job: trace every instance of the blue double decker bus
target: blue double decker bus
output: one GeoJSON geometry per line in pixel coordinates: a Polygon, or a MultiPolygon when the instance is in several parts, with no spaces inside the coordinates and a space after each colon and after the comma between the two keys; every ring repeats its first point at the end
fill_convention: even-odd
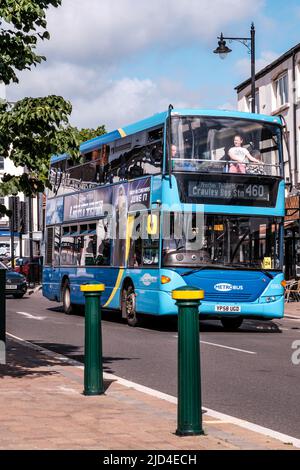
{"type": "Polygon", "coordinates": [[[81,160],[75,163],[66,155],[52,157],[50,173],[51,189],[47,194],[45,257],[43,276],[43,295],[52,300],[62,302],[65,313],[71,313],[85,301],[79,285],[86,283],[104,283],[106,288],[102,298],[104,308],[120,310],[130,326],[137,326],[140,314],[163,315],[177,315],[177,309],[171,295],[172,290],[183,285],[190,285],[204,289],[205,297],[201,307],[201,318],[220,319],[224,328],[237,329],[245,318],[262,319],[282,318],[284,306],[283,252],[284,207],[284,190],[282,136],[282,125],[280,117],[220,110],[174,109],[171,105],[167,111],[85,142],[80,146],[81,160]]]}

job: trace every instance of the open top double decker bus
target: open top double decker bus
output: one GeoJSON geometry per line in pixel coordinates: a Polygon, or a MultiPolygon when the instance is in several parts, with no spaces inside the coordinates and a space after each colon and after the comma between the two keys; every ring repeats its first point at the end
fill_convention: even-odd
{"type": "Polygon", "coordinates": [[[104,308],[121,310],[129,325],[138,325],[139,314],[164,315],[177,315],[177,308],[171,294],[172,290],[184,285],[191,285],[206,291],[201,307],[200,318],[220,319],[225,328],[237,329],[245,318],[265,319],[282,318],[284,305],[283,248],[284,189],[282,142],[282,125],[280,117],[220,110],[174,109],[170,106],[167,111],[83,143],[80,148],[81,162],[76,164],[66,155],[54,156],[51,162],[50,177],[52,188],[47,194],[45,263],[43,277],[43,294],[49,299],[63,303],[64,311],[70,313],[85,301],[80,289],[80,284],[102,282],[106,287],[102,300],[104,308]]]}

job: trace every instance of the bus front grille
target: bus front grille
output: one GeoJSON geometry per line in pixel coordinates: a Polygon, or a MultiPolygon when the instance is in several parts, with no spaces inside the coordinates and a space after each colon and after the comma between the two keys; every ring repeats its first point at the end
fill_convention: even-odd
{"type": "Polygon", "coordinates": [[[212,301],[233,302],[244,302],[256,300],[253,298],[253,294],[249,293],[235,293],[229,292],[231,293],[205,293],[204,300],[208,301],[212,301]]]}

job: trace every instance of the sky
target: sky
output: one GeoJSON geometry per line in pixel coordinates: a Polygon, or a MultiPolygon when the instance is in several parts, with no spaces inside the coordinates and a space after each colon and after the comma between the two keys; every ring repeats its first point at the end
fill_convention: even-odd
{"type": "Polygon", "coordinates": [[[51,39],[39,45],[38,52],[46,56],[47,61],[29,71],[19,73],[20,84],[7,86],[6,93],[8,101],[15,101],[26,96],[60,95],[71,101],[73,108],[70,123],[79,127],[95,127],[104,124],[109,131],[167,109],[170,102],[175,107],[237,109],[237,96],[234,87],[250,76],[250,56],[246,47],[237,41],[226,44],[233,50],[224,61],[212,52],[217,46],[217,37],[222,31],[225,37],[249,37],[252,20],[256,30],[256,72],[300,42],[300,0],[176,0],[63,0],[61,7],[48,9],[47,18],[51,39]]]}

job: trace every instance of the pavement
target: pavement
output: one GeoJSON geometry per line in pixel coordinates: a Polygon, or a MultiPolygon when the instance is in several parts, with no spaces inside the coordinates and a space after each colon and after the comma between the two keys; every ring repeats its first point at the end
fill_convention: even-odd
{"type": "MultiPolygon", "coordinates": [[[[9,335],[7,339],[7,352],[6,365],[0,365],[0,414],[1,418],[0,437],[0,449],[11,450],[31,449],[38,450],[68,449],[127,450],[257,450],[290,450],[300,448],[300,441],[240,420],[208,410],[203,415],[203,423],[204,435],[179,437],[175,433],[177,426],[177,407],[175,398],[138,385],[107,373],[104,374],[105,394],[97,396],[83,396],[83,368],[82,364],[45,349],[9,335]]],[[[295,305],[287,310],[300,315],[300,303],[299,308],[295,305]]]]}
{"type": "Polygon", "coordinates": [[[300,302],[287,302],[285,303],[284,316],[288,318],[300,319],[300,302]]]}
{"type": "Polygon", "coordinates": [[[42,289],[42,285],[40,284],[36,285],[35,285],[32,287],[29,286],[28,291],[27,289],[27,294],[30,295],[34,294],[42,289]]]}

